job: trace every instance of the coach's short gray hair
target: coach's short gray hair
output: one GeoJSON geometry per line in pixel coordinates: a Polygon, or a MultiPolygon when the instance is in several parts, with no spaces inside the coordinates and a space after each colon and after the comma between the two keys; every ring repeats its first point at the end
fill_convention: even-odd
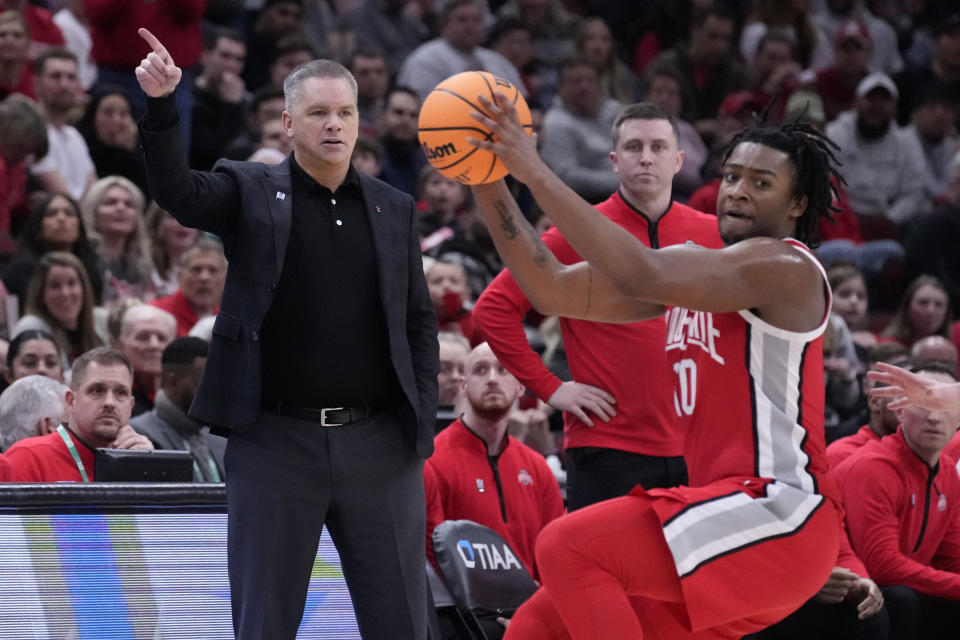
{"type": "Polygon", "coordinates": [[[40,435],[37,426],[38,422],[48,417],[54,424],[58,424],[63,420],[66,407],[65,393],[69,387],[53,379],[40,375],[31,375],[14,381],[0,396],[0,449],[6,450],[19,440],[40,435]]]}
{"type": "Polygon", "coordinates": [[[347,80],[351,87],[356,102],[358,95],[358,88],[356,80],[351,72],[345,67],[336,61],[328,59],[315,59],[300,65],[290,72],[284,80],[283,85],[285,108],[289,112],[298,99],[300,88],[304,80],[315,77],[320,78],[342,78],[347,80]]]}

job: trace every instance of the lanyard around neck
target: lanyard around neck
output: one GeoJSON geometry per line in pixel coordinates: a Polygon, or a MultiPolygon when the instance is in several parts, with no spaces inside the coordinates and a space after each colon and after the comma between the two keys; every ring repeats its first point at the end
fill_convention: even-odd
{"type": "Polygon", "coordinates": [[[81,476],[83,482],[90,482],[84,466],[77,449],[68,431],[63,425],[59,425],[56,430],[59,435],[64,442],[70,454],[73,458],[81,476]]]}

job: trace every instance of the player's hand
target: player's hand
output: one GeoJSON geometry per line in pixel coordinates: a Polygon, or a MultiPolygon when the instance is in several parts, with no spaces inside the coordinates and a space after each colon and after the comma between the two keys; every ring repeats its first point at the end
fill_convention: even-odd
{"type": "Polygon", "coordinates": [[[154,49],[141,62],[135,70],[135,74],[142,89],[147,96],[154,97],[160,97],[172,94],[175,90],[182,76],[182,70],[176,66],[171,56],[162,43],[148,30],[144,28],[140,28],[137,33],[154,49]]]}
{"type": "Polygon", "coordinates": [[[868,618],[879,612],[883,605],[884,601],[882,593],[877,584],[868,578],[859,577],[856,583],[850,590],[848,597],[857,602],[858,616],[861,620],[868,618]]]}
{"type": "Polygon", "coordinates": [[[111,446],[113,448],[122,449],[154,450],[153,443],[145,436],[136,432],[128,423],[119,430],[117,435],[111,446]]]}
{"type": "Polygon", "coordinates": [[[616,402],[615,398],[605,390],[589,385],[572,381],[562,383],[547,401],[551,407],[572,413],[588,426],[593,427],[594,423],[588,415],[587,410],[606,423],[617,414],[613,406],[616,402]]]}
{"type": "Polygon", "coordinates": [[[821,603],[836,604],[842,602],[860,578],[856,573],[842,567],[834,567],[827,582],[815,596],[814,599],[821,603]]]}
{"type": "Polygon", "coordinates": [[[478,100],[490,117],[475,111],[471,112],[471,116],[494,134],[491,140],[465,139],[468,143],[496,154],[514,178],[525,183],[531,181],[545,166],[537,151],[535,136],[529,136],[519,121],[516,109],[502,92],[495,91],[496,105],[483,95],[478,95],[478,100]]]}
{"type": "Polygon", "coordinates": [[[915,406],[933,411],[954,410],[960,407],[960,385],[954,384],[939,383],[917,375],[902,368],[881,362],[876,364],[876,369],[867,373],[869,379],[889,385],[884,387],[875,386],[869,390],[872,396],[895,398],[887,407],[892,410],[915,406]]]}

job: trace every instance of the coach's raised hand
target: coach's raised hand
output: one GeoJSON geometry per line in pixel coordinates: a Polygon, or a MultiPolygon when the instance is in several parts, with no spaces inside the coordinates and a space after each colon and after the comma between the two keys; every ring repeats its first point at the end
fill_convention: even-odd
{"type": "Polygon", "coordinates": [[[175,64],[169,53],[162,43],[148,30],[144,28],[139,28],[138,33],[150,46],[152,50],[141,62],[135,70],[136,77],[145,94],[150,97],[160,97],[171,94],[174,92],[182,76],[182,71],[175,64]]]}

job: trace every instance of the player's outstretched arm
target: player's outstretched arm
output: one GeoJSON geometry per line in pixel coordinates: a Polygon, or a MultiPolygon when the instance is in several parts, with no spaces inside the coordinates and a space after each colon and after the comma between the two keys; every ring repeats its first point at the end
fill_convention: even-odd
{"type": "Polygon", "coordinates": [[[661,315],[663,310],[662,306],[625,298],[607,278],[599,273],[587,262],[567,266],[560,263],[525,219],[504,182],[499,181],[488,185],[476,185],[472,187],[480,210],[498,250],[510,272],[534,307],[543,314],[610,322],[627,322],[647,319],[661,315]]]}
{"type": "Polygon", "coordinates": [[[876,363],[876,370],[871,370],[867,374],[870,379],[889,385],[884,387],[873,387],[869,393],[874,396],[896,398],[888,406],[892,411],[912,405],[933,411],[960,409],[960,383],[941,383],[917,375],[902,368],[885,363],[876,363]]]}
{"type": "MultiPolygon", "coordinates": [[[[514,177],[528,185],[541,208],[580,255],[595,268],[594,283],[602,273],[616,291],[629,299],[714,312],[754,309],[767,321],[781,328],[808,332],[819,325],[825,312],[822,291],[822,279],[812,261],[779,240],[771,238],[752,238],[718,251],[692,246],[673,246],[653,251],[597,211],[562,182],[544,163],[537,153],[534,141],[522,130],[514,106],[498,91],[496,106],[482,96],[477,97],[492,118],[474,112],[473,117],[495,134],[494,140],[472,141],[477,147],[495,152],[514,177]]],[[[512,239],[501,236],[497,246],[518,282],[531,299],[536,282],[524,283],[508,257],[502,253],[512,239]]],[[[496,218],[487,216],[491,229],[499,223],[496,218]]],[[[555,268],[544,263],[541,268],[553,272],[555,268]]],[[[565,308],[558,313],[565,316],[569,310],[565,308]]]]}
{"type": "Polygon", "coordinates": [[[171,56],[163,44],[146,28],[139,28],[138,33],[150,46],[152,50],[134,71],[140,86],[147,96],[156,98],[168,95],[174,92],[182,76],[182,71],[174,62],[171,56]]]}

